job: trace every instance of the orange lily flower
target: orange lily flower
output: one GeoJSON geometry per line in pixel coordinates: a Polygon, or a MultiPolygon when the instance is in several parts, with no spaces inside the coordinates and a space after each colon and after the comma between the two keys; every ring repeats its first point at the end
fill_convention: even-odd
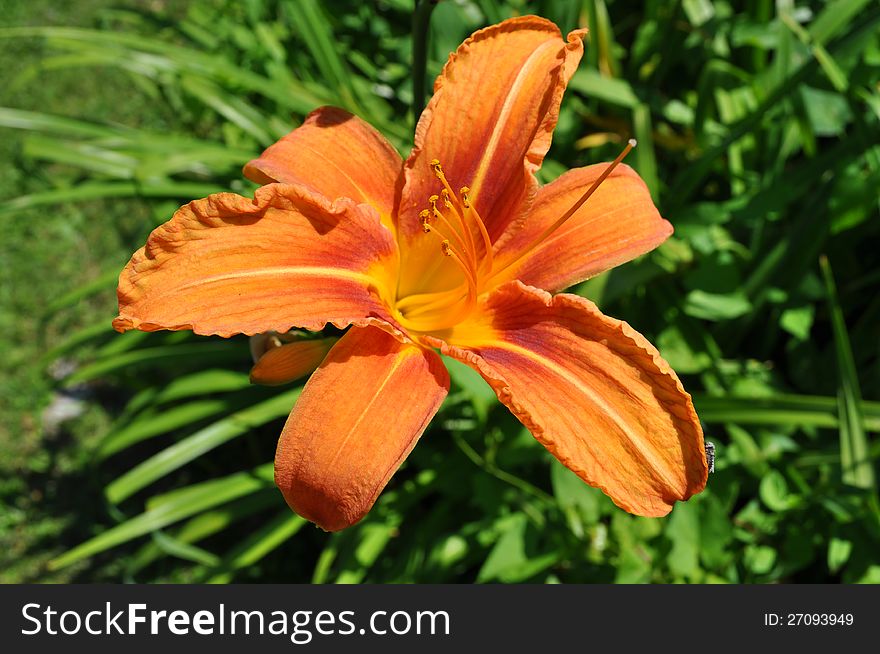
{"type": "Polygon", "coordinates": [[[706,486],[707,470],[702,431],[689,395],[657,350],[627,323],[605,316],[587,298],[555,293],[655,248],[673,232],[670,224],[660,217],[640,176],[618,161],[572,170],[541,188],[534,175],[549,147],[564,89],[582,57],[584,29],[563,37],[552,22],[526,15],[477,31],[452,54],[418,123],[413,150],[406,161],[368,124],[341,109],[324,107],[245,167],[245,176],[263,185],[252,200],[226,192],[189,203],[153,233],[120,274],[116,330],[191,330],[198,334],[224,336],[351,327],[331,348],[326,341],[284,344],[253,374],[258,380],[279,383],[322,361],[305,386],[282,431],[275,459],[275,480],[291,508],[328,531],[339,530],[360,521],[415,444],[447,394],[450,379],[437,350],[478,370],[500,399],[548,450],[585,482],[601,489],[623,510],[646,516],[661,516],[706,486]]]}

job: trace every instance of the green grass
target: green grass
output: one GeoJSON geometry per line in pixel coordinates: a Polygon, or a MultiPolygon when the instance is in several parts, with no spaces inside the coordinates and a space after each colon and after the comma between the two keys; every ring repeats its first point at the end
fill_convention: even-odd
{"type": "MultiPolygon", "coordinates": [[[[63,396],[55,395],[51,373],[70,364],[44,359],[46,352],[70,334],[115,311],[115,298],[110,288],[49,316],[45,309],[69,291],[95,280],[107,269],[124,264],[132,238],[151,217],[151,207],[141,200],[98,200],[81,204],[54,204],[20,212],[0,219],[0,351],[0,458],[0,577],[3,581],[43,579],[47,560],[87,534],[87,521],[97,519],[99,507],[93,505],[96,486],[88,480],[88,452],[107,428],[108,418],[100,403],[85,404],[85,414],[69,432],[50,434],[41,429],[44,410],[63,396]]],[[[0,105],[162,130],[173,113],[149,106],[124,75],[105,69],[97,75],[83,74],[82,69],[41,72],[38,82],[18,83],[14,72],[38,66],[47,53],[40,39],[4,41],[0,50],[4,83],[0,84],[0,105]]],[[[83,178],[76,166],[40,161],[29,154],[30,141],[22,131],[4,130],[0,143],[0,198],[6,199],[61,186],[73,187],[83,178]]],[[[67,4],[46,1],[5,3],[1,26],[50,23],[91,25],[97,12],[115,4],[106,0],[67,4]]],[[[83,359],[86,352],[75,352],[64,359],[72,363],[83,359]]],[[[68,572],[52,579],[68,578],[68,572]]]]}
{"type": "Polygon", "coordinates": [[[174,334],[112,334],[113,276],[149,230],[178,204],[219,189],[250,192],[239,166],[322,102],[348,107],[375,125],[405,152],[410,142],[410,1],[305,3],[196,1],[154,4],[89,2],[67,10],[48,2],[15,3],[0,32],[0,67],[11,80],[0,88],[0,342],[4,352],[0,425],[0,569],[8,580],[290,581],[879,582],[880,511],[876,483],[880,418],[880,268],[877,263],[880,149],[880,10],[863,0],[805,4],[692,0],[647,3],[639,13],[628,2],[499,1],[441,2],[432,14],[427,58],[429,79],[463,38],[480,26],[532,9],[567,28],[590,25],[588,50],[567,94],[543,177],[614,156],[629,136],[640,140],[632,161],[677,233],[656,252],[575,288],[646,334],[683,378],[719,456],[708,490],[661,521],[630,517],[553,461],[466,369],[453,367],[453,390],[438,419],[364,522],[342,534],[325,535],[286,512],[268,468],[290,391],[247,386],[247,343],[174,334]],[[86,413],[53,435],[41,429],[41,411],[58,392],[87,393],[86,413]],[[63,365],[76,369],[56,383],[45,372],[63,365]]]}

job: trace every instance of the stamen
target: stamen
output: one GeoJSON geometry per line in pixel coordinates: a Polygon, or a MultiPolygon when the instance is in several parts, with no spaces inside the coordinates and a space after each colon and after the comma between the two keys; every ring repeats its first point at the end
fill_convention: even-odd
{"type": "Polygon", "coordinates": [[[446,307],[453,304],[467,296],[467,288],[463,289],[461,285],[451,290],[437,292],[411,295],[404,298],[397,303],[398,310],[403,311],[408,316],[412,316],[431,312],[442,307],[446,307]]]}
{"type": "Polygon", "coordinates": [[[423,219],[422,224],[423,232],[434,231],[444,239],[454,241],[464,252],[469,252],[468,247],[456,229],[436,207],[434,204],[432,214],[442,225],[446,231],[438,229],[438,226],[431,226],[429,220],[423,219]],[[428,228],[426,231],[426,222],[428,228]]]}
{"type": "MultiPolygon", "coordinates": [[[[450,236],[436,226],[432,226],[425,217],[422,221],[422,229],[427,233],[432,233],[441,240],[441,251],[446,256],[456,255],[455,262],[465,268],[466,276],[471,274],[471,269],[467,266],[458,253],[452,246],[450,242],[450,236]]],[[[453,233],[451,238],[460,243],[460,239],[453,233]]]]}
{"type": "MultiPolygon", "coordinates": [[[[437,295],[436,299],[428,301],[420,301],[416,303],[405,303],[406,297],[398,306],[398,311],[405,311],[405,315],[401,314],[401,322],[412,329],[425,331],[430,330],[444,329],[453,325],[469,315],[476,303],[477,297],[476,281],[473,272],[464,259],[461,254],[449,240],[442,240],[441,245],[441,251],[444,256],[450,258],[463,272],[466,282],[466,290],[452,290],[430,295],[437,295]],[[445,309],[456,304],[460,305],[457,311],[453,314],[445,315],[445,309]],[[439,313],[443,320],[438,322],[427,317],[428,314],[439,313]],[[463,303],[462,296],[466,296],[463,303]]],[[[427,299],[425,295],[421,297],[427,299]]]]}
{"type": "Polygon", "coordinates": [[[449,257],[461,268],[468,283],[468,285],[474,287],[473,290],[476,290],[476,279],[474,275],[474,271],[468,266],[462,255],[448,240],[444,240],[441,244],[441,250],[444,256],[449,257]]]}
{"type": "Polygon", "coordinates": [[[408,312],[403,318],[404,325],[417,330],[435,330],[448,328],[456,324],[470,314],[477,301],[477,285],[473,272],[466,264],[461,255],[447,239],[441,243],[441,250],[444,256],[451,258],[461,269],[467,282],[467,296],[465,302],[461,302],[462,293],[455,294],[441,302],[431,302],[408,312]],[[458,311],[451,315],[443,315],[444,320],[439,323],[433,321],[423,316],[421,320],[413,320],[413,316],[435,313],[443,313],[444,308],[456,303],[460,305],[458,311]]]}
{"type": "MultiPolygon", "coordinates": [[[[477,251],[474,241],[472,231],[466,218],[464,209],[460,205],[456,196],[444,174],[439,160],[433,159],[430,163],[435,175],[444,187],[441,193],[445,206],[453,210],[456,218],[459,224],[459,228],[455,230],[461,234],[465,242],[462,249],[467,253],[473,269],[474,273],[479,269],[477,251]]],[[[480,225],[481,229],[485,229],[484,226],[480,225]]]]}
{"type": "Polygon", "coordinates": [[[480,232],[482,238],[485,252],[485,258],[483,261],[487,263],[486,269],[491,272],[494,261],[491,241],[484,223],[474,207],[471,206],[469,198],[470,187],[465,186],[460,188],[460,193],[463,205],[474,218],[480,232]]]}
{"type": "MultiPolygon", "coordinates": [[[[474,206],[467,186],[461,187],[458,194],[453,190],[438,159],[433,159],[428,163],[442,186],[438,194],[431,195],[428,199],[429,208],[418,213],[424,233],[433,233],[440,241],[440,248],[443,258],[449,258],[458,266],[464,278],[463,283],[443,291],[411,295],[400,299],[396,305],[403,325],[418,331],[428,331],[448,328],[467,317],[476,305],[481,279],[490,276],[493,266],[492,243],[485,225],[474,206]],[[477,238],[481,239],[485,254],[478,251],[477,238]],[[480,237],[475,236],[475,231],[479,231],[480,237]]],[[[432,267],[428,275],[436,274],[440,269],[432,267]]]]}
{"type": "Polygon", "coordinates": [[[441,197],[444,204],[448,209],[453,209],[453,205],[449,197],[449,192],[446,188],[441,191],[441,197]]]}

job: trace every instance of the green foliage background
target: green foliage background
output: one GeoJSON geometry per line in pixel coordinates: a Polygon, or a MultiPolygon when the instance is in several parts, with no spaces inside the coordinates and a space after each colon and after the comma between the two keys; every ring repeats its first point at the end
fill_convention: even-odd
{"type": "Polygon", "coordinates": [[[451,364],[454,386],[440,414],[366,520],[343,533],[328,536],[289,512],[271,480],[276,436],[300,389],[250,388],[248,341],[198,338],[186,333],[113,333],[115,277],[131,252],[180,204],[215,191],[252,192],[239,168],[322,103],[347,107],[378,127],[405,153],[411,141],[411,0],[338,1],[224,0],[85,1],[3,0],[0,16],[0,573],[1,581],[630,582],[880,582],[880,517],[876,477],[880,441],[880,250],[880,6],[867,0],[814,1],[650,0],[640,6],[616,0],[443,0],[433,13],[428,54],[429,78],[470,31],[519,13],[539,13],[567,30],[585,24],[592,30],[586,57],[570,86],[543,178],[550,181],[567,168],[613,158],[630,135],[640,140],[630,162],[642,174],[677,233],[657,251],[575,288],[612,315],[626,319],[655,343],[691,392],[719,459],[707,491],[661,520],[629,516],[551,459],[470,370],[451,364]]]}

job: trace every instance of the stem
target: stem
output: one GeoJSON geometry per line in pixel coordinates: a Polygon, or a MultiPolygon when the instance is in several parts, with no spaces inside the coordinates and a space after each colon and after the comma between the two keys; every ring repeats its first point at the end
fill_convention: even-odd
{"type": "Polygon", "coordinates": [[[526,481],[501,469],[496,465],[488,461],[482,456],[458,433],[454,431],[452,433],[453,439],[461,451],[476,465],[481,468],[486,472],[498,479],[513,486],[524,493],[530,495],[543,502],[555,503],[555,499],[545,492],[526,481]]]}
{"type": "Polygon", "coordinates": [[[425,86],[427,55],[428,33],[431,13],[439,0],[416,0],[416,6],[413,14],[412,29],[413,38],[412,55],[413,67],[412,71],[413,87],[412,91],[413,95],[412,105],[413,115],[413,124],[415,125],[425,106],[425,86]]]}

